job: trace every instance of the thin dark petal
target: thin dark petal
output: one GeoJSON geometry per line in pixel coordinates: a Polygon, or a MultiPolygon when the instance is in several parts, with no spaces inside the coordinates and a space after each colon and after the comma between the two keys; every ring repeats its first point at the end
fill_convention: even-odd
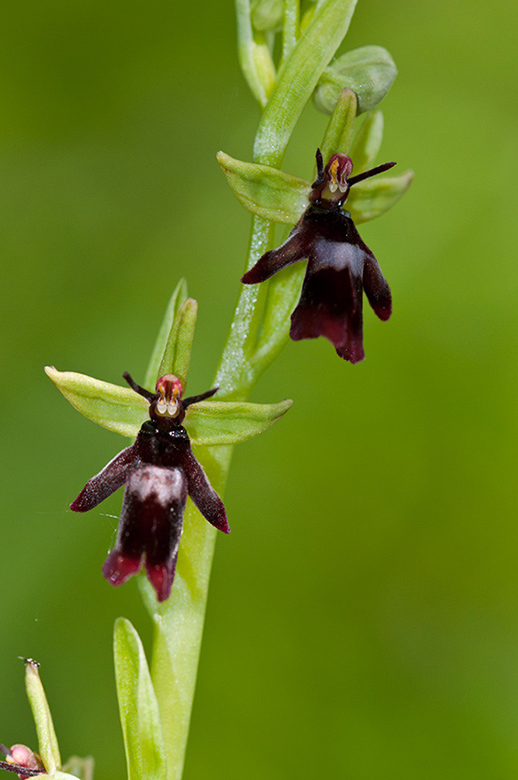
{"type": "Polygon", "coordinates": [[[398,163],[394,162],[389,162],[363,172],[353,177],[350,177],[348,180],[349,185],[352,186],[368,178],[372,177],[388,170],[395,166],[398,163]]]}
{"type": "Polygon", "coordinates": [[[253,284],[265,281],[273,275],[287,266],[308,256],[307,251],[308,248],[305,233],[302,229],[296,227],[286,241],[277,249],[271,251],[264,254],[253,267],[242,277],[241,281],[246,284],[253,284]]]}
{"type": "Polygon", "coordinates": [[[366,253],[363,276],[363,282],[366,295],[372,308],[378,317],[384,321],[388,320],[392,312],[392,302],[390,289],[388,284],[383,276],[380,266],[374,256],[370,253],[366,253]]]}
{"type": "Polygon", "coordinates": [[[189,397],[183,400],[182,399],[182,404],[185,409],[192,405],[211,397],[219,390],[219,386],[199,395],[189,397]]]}
{"type": "Polygon", "coordinates": [[[174,567],[183,526],[183,518],[187,494],[187,483],[182,470],[145,465],[132,471],[128,477],[115,548],[109,556],[103,568],[104,576],[115,586],[122,584],[141,568],[142,555],[146,555],[146,568],[154,577],[150,579],[160,601],[168,597],[174,576],[174,567]]]}
{"type": "Polygon", "coordinates": [[[230,528],[227,520],[225,508],[221,500],[212,487],[203,469],[190,449],[183,455],[183,466],[188,484],[188,491],[191,498],[198,509],[208,522],[218,529],[225,533],[230,533],[230,528]]]}
{"type": "Polygon", "coordinates": [[[124,372],[123,377],[129,385],[135,392],[148,400],[150,403],[158,399],[158,394],[149,391],[136,383],[128,372],[124,372]]]}
{"type": "Polygon", "coordinates": [[[78,496],[70,506],[74,512],[85,512],[95,507],[123,485],[129,470],[139,459],[134,444],[121,452],[110,461],[97,475],[90,479],[78,496]]]}
{"type": "Polygon", "coordinates": [[[324,181],[325,176],[325,172],[323,158],[320,148],[317,148],[316,155],[317,178],[311,185],[313,189],[314,189],[321,185],[324,181]]]}

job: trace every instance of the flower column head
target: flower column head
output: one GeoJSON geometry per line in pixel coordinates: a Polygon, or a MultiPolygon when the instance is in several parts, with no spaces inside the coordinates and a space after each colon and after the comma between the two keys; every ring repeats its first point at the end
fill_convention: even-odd
{"type": "Polygon", "coordinates": [[[242,278],[242,283],[251,284],[265,281],[283,268],[297,261],[307,259],[308,263],[299,302],[291,317],[290,337],[295,340],[324,336],[332,342],[339,356],[355,364],[364,358],[363,339],[362,295],[364,288],[371,307],[380,319],[386,320],[390,317],[392,308],[390,289],[372,252],[362,240],[349,213],[342,208],[353,185],[392,167],[396,163],[386,163],[351,178],[353,163],[348,155],[334,154],[324,168],[321,152],[317,150],[317,180],[313,183],[309,197],[309,204],[285,243],[278,248],[264,254],[242,278]]]}
{"type": "Polygon", "coordinates": [[[218,388],[182,400],[183,390],[182,384],[176,375],[168,374],[158,378],[155,394],[136,384],[128,373],[124,377],[133,390],[149,402],[149,418],[142,426],[133,445],[122,451],[98,474],[89,481],[71,505],[73,511],[84,512],[93,508],[124,484],[125,490],[116,544],[103,565],[103,574],[112,585],[119,586],[140,570],[144,558],[147,575],[160,602],[169,598],[174,577],[187,496],[190,496],[201,513],[212,525],[225,533],[230,532],[223,503],[211,486],[201,466],[193,455],[188,434],[182,424],[187,408],[214,395],[218,388]]]}

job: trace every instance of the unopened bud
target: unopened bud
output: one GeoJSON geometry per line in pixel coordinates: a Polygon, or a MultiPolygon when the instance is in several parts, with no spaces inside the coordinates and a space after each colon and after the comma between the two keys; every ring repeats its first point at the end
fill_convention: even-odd
{"type": "Polygon", "coordinates": [[[284,9],[284,0],[256,0],[252,5],[251,17],[253,25],[256,30],[263,32],[272,31],[278,29],[282,24],[284,9]]]}
{"type": "Polygon", "coordinates": [[[0,761],[1,769],[9,769],[14,772],[18,772],[19,780],[28,780],[28,778],[45,772],[45,768],[41,759],[35,752],[25,745],[21,744],[15,744],[10,749],[0,744],[0,751],[6,758],[6,762],[0,761]]]}
{"type": "Polygon", "coordinates": [[[383,99],[388,92],[397,74],[397,68],[389,52],[381,46],[365,46],[346,53],[335,60],[324,72],[314,93],[314,101],[317,108],[327,114],[332,113],[343,89],[348,88],[355,92],[358,100],[358,114],[373,108],[383,99]]]}

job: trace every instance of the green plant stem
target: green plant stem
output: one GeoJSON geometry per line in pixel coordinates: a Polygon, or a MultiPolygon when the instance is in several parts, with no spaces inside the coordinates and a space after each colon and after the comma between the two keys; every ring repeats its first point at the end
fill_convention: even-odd
{"type": "MultiPolygon", "coordinates": [[[[189,501],[185,517],[184,530],[177,572],[171,598],[159,605],[148,583],[141,579],[145,602],[154,622],[155,630],[152,664],[152,678],[160,710],[167,760],[167,780],[181,779],[195,684],[216,532],[201,516],[189,501]]],[[[293,129],[319,78],[345,35],[357,0],[324,0],[298,42],[294,42],[294,3],[288,0],[286,13],[290,21],[290,29],[285,38],[285,52],[291,51],[284,62],[260,121],[254,144],[254,162],[280,167],[293,129]]],[[[300,286],[302,271],[289,269],[265,286],[242,286],[215,381],[220,388],[217,398],[246,400],[258,379],[279,353],[288,338],[289,315],[300,286]]],[[[262,104],[264,96],[253,58],[253,40],[248,0],[236,0],[240,62],[254,94],[262,104]]],[[[232,454],[232,446],[197,449],[196,455],[203,464],[211,482],[221,496],[224,490],[232,454]]],[[[271,246],[274,228],[266,219],[253,218],[246,268],[250,268],[271,246]]]]}

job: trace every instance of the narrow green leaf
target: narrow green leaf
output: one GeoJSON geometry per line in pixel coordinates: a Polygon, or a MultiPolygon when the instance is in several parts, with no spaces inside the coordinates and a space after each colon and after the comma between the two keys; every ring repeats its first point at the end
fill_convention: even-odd
{"type": "Polygon", "coordinates": [[[57,739],[50,711],[46,697],[40,678],[38,669],[39,665],[31,659],[25,659],[25,681],[27,694],[33,715],[35,723],[39,747],[39,753],[47,772],[53,774],[61,765],[61,761],[57,739]]]}
{"type": "Polygon", "coordinates": [[[366,46],[347,52],[336,59],[324,72],[314,93],[314,101],[317,108],[325,113],[332,113],[340,94],[344,88],[349,88],[356,93],[358,100],[358,114],[373,108],[383,99],[388,92],[397,74],[397,68],[389,52],[381,46],[366,46]]]}
{"type": "Polygon", "coordinates": [[[339,97],[334,110],[331,116],[324,138],[320,147],[325,164],[329,160],[332,155],[338,152],[349,154],[354,128],[357,110],[357,100],[356,95],[351,89],[344,89],[339,97]]]}
{"type": "Polygon", "coordinates": [[[166,759],[159,710],[144,651],[140,638],[131,623],[122,617],[115,621],[114,636],[114,650],[116,681],[119,709],[127,760],[128,780],[166,780],[166,759]]]}
{"type": "Polygon", "coordinates": [[[353,221],[358,224],[374,219],[382,215],[395,205],[402,197],[412,182],[414,175],[413,171],[409,171],[397,177],[376,178],[364,181],[352,187],[345,208],[350,211],[353,221]]]}
{"type": "Polygon", "coordinates": [[[186,280],[182,278],[179,282],[172,295],[165,313],[157,339],[155,343],[143,386],[154,392],[156,382],[159,376],[159,370],[164,354],[170,333],[175,319],[181,306],[185,303],[188,295],[186,280]]]}
{"type": "Polygon", "coordinates": [[[141,426],[148,416],[149,405],[146,400],[129,388],[120,387],[76,372],[59,372],[53,367],[46,367],[45,372],[73,407],[90,420],[103,427],[130,438],[135,438],[141,426]]]}
{"type": "Polygon", "coordinates": [[[179,309],[174,319],[165,347],[158,371],[158,377],[168,373],[173,373],[181,380],[184,389],[187,383],[189,366],[197,314],[198,303],[193,299],[189,297],[179,309]]]}
{"type": "Polygon", "coordinates": [[[269,166],[243,162],[233,158],[223,152],[218,152],[217,157],[218,161],[224,172],[231,188],[238,199],[247,210],[261,217],[275,222],[294,225],[298,220],[308,204],[308,196],[310,189],[308,182],[269,166]]]}
{"type": "Polygon", "coordinates": [[[200,446],[223,445],[232,444],[244,441],[263,432],[273,425],[293,404],[292,400],[288,399],[279,403],[269,405],[244,402],[229,402],[207,401],[191,406],[188,411],[185,424],[193,444],[200,446]]]}
{"type": "Polygon", "coordinates": [[[328,64],[347,32],[356,4],[357,0],[325,0],[317,9],[314,16],[295,46],[278,74],[275,85],[261,118],[254,145],[254,161],[278,167],[280,163],[292,132],[324,69],[328,64]]]}
{"type": "Polygon", "coordinates": [[[354,165],[354,174],[360,173],[372,167],[380,149],[383,136],[383,127],[384,123],[382,110],[378,109],[374,109],[366,114],[366,118],[355,139],[352,145],[350,155],[354,165]]]}

